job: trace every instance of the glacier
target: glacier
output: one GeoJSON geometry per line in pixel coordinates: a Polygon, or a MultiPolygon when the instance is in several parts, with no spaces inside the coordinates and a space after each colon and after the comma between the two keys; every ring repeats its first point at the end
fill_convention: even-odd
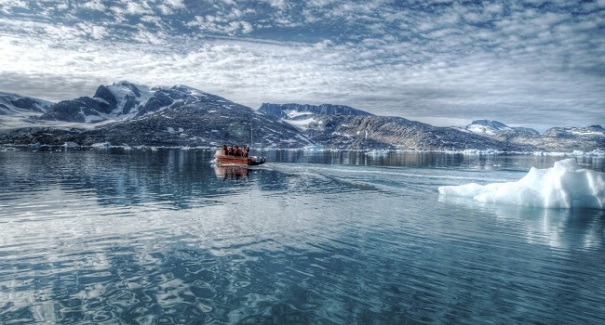
{"type": "Polygon", "coordinates": [[[494,183],[483,185],[473,183],[457,186],[444,186],[438,187],[439,194],[446,196],[468,197],[480,202],[547,208],[588,208],[605,210],[605,173],[579,168],[575,157],[555,162],[553,168],[539,169],[532,167],[526,176],[516,182],[494,183]]]}

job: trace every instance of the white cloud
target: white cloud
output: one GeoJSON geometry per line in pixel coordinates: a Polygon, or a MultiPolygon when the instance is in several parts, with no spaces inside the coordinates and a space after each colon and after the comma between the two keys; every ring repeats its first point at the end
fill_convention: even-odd
{"type": "Polygon", "coordinates": [[[98,40],[100,40],[108,36],[109,34],[105,27],[101,26],[93,25],[89,24],[80,23],[75,26],[79,28],[79,29],[83,31],[92,38],[98,40]]]}
{"type": "Polygon", "coordinates": [[[152,13],[146,2],[141,3],[143,4],[128,1],[127,3],[126,1],[126,7],[125,12],[132,15],[139,15],[152,13]]]}
{"type": "MultiPolygon", "coordinates": [[[[31,20],[23,16],[0,19],[0,45],[3,50],[0,63],[5,80],[0,82],[1,90],[9,90],[45,98],[62,94],[41,83],[43,78],[74,84],[71,98],[92,93],[99,84],[125,80],[151,85],[186,84],[255,107],[266,101],[345,104],[381,114],[419,117],[492,118],[511,124],[542,123],[546,114],[552,122],[575,119],[580,124],[605,124],[603,81],[605,74],[605,38],[600,31],[605,23],[599,12],[572,15],[564,10],[529,9],[522,3],[492,2],[484,6],[445,2],[426,9],[423,1],[408,2],[376,1],[359,2],[316,0],[298,5],[295,13],[290,11],[295,7],[283,1],[268,1],[274,10],[262,13],[244,2],[221,0],[198,9],[182,1],[163,2],[161,6],[152,6],[152,2],[125,2],[108,9],[113,17],[100,16],[97,21],[79,21],[78,12],[73,10],[53,22],[47,19],[31,20]],[[179,23],[196,30],[190,34],[178,28],[179,23]],[[136,15],[142,23],[126,25],[136,15]]],[[[91,10],[104,3],[94,0],[81,4],[91,10]]],[[[18,2],[0,0],[1,4],[18,2]]]]}
{"type": "Polygon", "coordinates": [[[149,15],[145,15],[140,17],[140,20],[146,22],[153,23],[159,26],[160,25],[161,25],[162,20],[160,17],[156,16],[149,15]]]}
{"type": "Polygon", "coordinates": [[[91,0],[93,1],[88,1],[81,4],[80,5],[82,8],[100,11],[103,12],[107,10],[107,7],[100,1],[102,0],[91,0]]]}
{"type": "Polygon", "coordinates": [[[485,5],[485,10],[487,13],[494,14],[498,14],[502,13],[504,8],[502,4],[500,3],[489,3],[485,5]]]}
{"type": "Polygon", "coordinates": [[[8,13],[9,13],[13,10],[10,9],[17,8],[28,8],[28,1],[20,0],[0,0],[0,6],[2,7],[2,11],[8,13]]]}
{"type": "Polygon", "coordinates": [[[186,7],[183,1],[184,0],[166,0],[165,3],[173,8],[184,8],[186,7]]]}
{"type": "Polygon", "coordinates": [[[274,7],[278,9],[283,10],[287,7],[285,0],[266,0],[270,6],[274,7]]]}

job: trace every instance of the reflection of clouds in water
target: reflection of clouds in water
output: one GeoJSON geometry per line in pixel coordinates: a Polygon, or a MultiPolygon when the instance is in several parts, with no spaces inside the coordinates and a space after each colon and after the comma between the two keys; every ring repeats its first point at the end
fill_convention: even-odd
{"type": "MultiPolygon", "coordinates": [[[[267,291],[265,297],[245,295],[259,289],[257,285],[250,289],[251,284],[270,280],[252,276],[258,272],[255,265],[262,258],[256,252],[278,252],[284,250],[284,245],[307,245],[304,240],[294,240],[299,235],[312,233],[320,213],[304,213],[315,210],[313,196],[300,196],[295,200],[286,200],[285,194],[244,190],[237,194],[215,197],[213,205],[207,205],[205,197],[191,198],[191,209],[174,210],[169,202],[153,202],[127,206],[103,204],[86,189],[79,191],[64,191],[57,187],[38,192],[34,192],[20,200],[14,200],[11,209],[2,211],[4,224],[0,229],[0,242],[3,255],[0,300],[11,303],[0,304],[1,313],[25,313],[30,321],[53,321],[58,314],[63,320],[70,313],[94,321],[114,318],[119,314],[140,322],[176,319],[183,313],[191,317],[214,311],[217,303],[230,304],[230,309],[245,300],[249,310],[275,293],[267,291]],[[152,309],[161,309],[166,318],[148,316],[152,309]],[[302,215],[294,221],[289,218],[287,211],[297,211],[302,215]],[[262,203],[262,214],[256,205],[262,203]]],[[[229,314],[228,319],[238,319],[249,311],[244,310],[238,316],[229,314]]]]}

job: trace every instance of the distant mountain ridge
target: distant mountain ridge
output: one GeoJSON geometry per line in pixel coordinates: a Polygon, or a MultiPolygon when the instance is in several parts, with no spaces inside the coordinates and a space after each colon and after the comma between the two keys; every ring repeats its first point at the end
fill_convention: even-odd
{"type": "Polygon", "coordinates": [[[549,128],[542,134],[535,130],[530,128],[520,127],[510,127],[501,122],[488,120],[477,120],[466,126],[465,130],[494,139],[512,144],[532,146],[545,151],[571,151],[575,150],[588,151],[595,149],[603,150],[605,147],[605,130],[599,125],[595,125],[587,127],[557,127],[549,128]]]}
{"type": "Polygon", "coordinates": [[[544,134],[545,136],[558,137],[572,138],[583,137],[599,137],[597,138],[605,137],[605,130],[602,126],[598,125],[593,125],[586,127],[554,127],[547,130],[544,134]]]}
{"type": "Polygon", "coordinates": [[[465,128],[437,127],[399,117],[378,116],[349,106],[324,104],[318,105],[264,103],[256,110],[187,86],[149,87],[122,81],[108,86],[100,85],[92,97],[84,97],[53,103],[13,94],[0,93],[0,109],[4,115],[0,116],[0,144],[39,144],[61,145],[67,142],[85,146],[103,142],[131,145],[174,146],[217,146],[223,144],[252,143],[258,146],[280,148],[300,148],[308,146],[343,149],[403,149],[426,150],[488,150],[529,152],[538,151],[605,150],[605,131],[601,126],[552,128],[542,134],[530,128],[510,127],[499,121],[477,120],[465,128]]]}
{"type": "Polygon", "coordinates": [[[261,113],[279,118],[284,118],[294,120],[298,120],[306,118],[311,115],[325,116],[328,115],[372,115],[374,114],[357,109],[348,106],[327,104],[316,105],[298,104],[293,103],[287,104],[281,104],[263,103],[258,109],[261,113]]]}
{"type": "Polygon", "coordinates": [[[21,96],[16,94],[0,92],[0,115],[19,115],[35,113],[45,113],[52,106],[52,102],[30,97],[21,96]]]}
{"type": "Polygon", "coordinates": [[[465,129],[474,133],[481,134],[488,134],[493,135],[504,132],[521,132],[533,135],[539,135],[540,133],[534,129],[523,127],[510,127],[502,122],[490,120],[476,120],[469,124],[465,129]]]}
{"type": "Polygon", "coordinates": [[[143,116],[148,113],[157,112],[174,105],[196,100],[199,96],[213,96],[185,86],[175,86],[171,88],[150,88],[146,86],[137,85],[124,81],[109,86],[100,85],[93,97],[82,97],[72,100],[65,100],[51,106],[49,110],[38,118],[48,120],[57,120],[73,122],[93,123],[110,120],[115,121],[122,121],[143,116]]]}

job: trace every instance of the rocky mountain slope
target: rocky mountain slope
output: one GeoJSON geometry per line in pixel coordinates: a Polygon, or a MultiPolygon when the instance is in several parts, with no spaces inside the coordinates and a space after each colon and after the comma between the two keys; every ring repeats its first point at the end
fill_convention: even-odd
{"type": "Polygon", "coordinates": [[[175,86],[171,88],[150,88],[123,81],[109,86],[100,85],[93,97],[82,97],[72,100],[65,100],[53,105],[47,112],[38,118],[45,120],[59,120],[63,121],[92,123],[110,120],[115,121],[123,121],[143,116],[147,114],[160,111],[169,107],[195,101],[199,98],[214,98],[215,96],[184,86],[175,86]]]}
{"type": "Polygon", "coordinates": [[[224,98],[199,91],[188,87],[156,88],[151,89],[124,82],[110,86],[100,86],[93,98],[83,97],[68,101],[63,101],[53,105],[27,128],[10,129],[0,132],[0,143],[9,144],[29,144],[36,143],[54,145],[61,145],[66,142],[71,142],[86,146],[96,143],[109,142],[115,145],[186,146],[214,146],[224,144],[239,144],[255,142],[265,147],[301,147],[312,143],[294,127],[277,119],[255,112],[250,108],[232,102],[224,98]],[[79,122],[70,127],[49,127],[47,121],[79,122]]]}
{"type": "Polygon", "coordinates": [[[184,86],[150,88],[126,82],[120,82],[109,86],[100,86],[92,97],[85,97],[53,103],[11,94],[0,94],[0,144],[19,145],[38,144],[61,145],[67,142],[87,146],[97,143],[109,142],[115,145],[182,146],[217,146],[223,144],[236,144],[253,143],[257,146],[281,148],[301,148],[307,146],[319,146],[327,148],[350,149],[488,150],[531,152],[544,151],[605,150],[605,130],[599,126],[583,128],[553,128],[542,134],[528,128],[510,127],[498,121],[479,120],[464,128],[437,127],[399,117],[378,116],[347,106],[337,105],[263,104],[257,111],[224,98],[184,86]]]}
{"type": "Polygon", "coordinates": [[[278,108],[275,104],[267,110],[268,104],[263,104],[259,111],[278,117],[296,127],[309,139],[326,147],[344,149],[408,149],[431,150],[465,150],[470,149],[485,150],[492,149],[504,151],[524,151],[533,150],[533,146],[511,144],[460,130],[446,127],[437,127],[399,117],[393,117],[377,116],[358,110],[324,104],[320,106],[301,105],[297,106],[293,104],[282,105],[278,108]]]}
{"type": "Polygon", "coordinates": [[[28,97],[26,97],[15,94],[0,92],[0,116],[12,116],[16,115],[20,116],[37,115],[47,112],[52,105],[51,102],[39,99],[28,97]]]}
{"type": "Polygon", "coordinates": [[[353,115],[368,116],[373,114],[357,109],[348,106],[327,104],[318,105],[298,104],[293,103],[289,104],[281,104],[263,103],[258,110],[261,113],[279,118],[291,120],[304,120],[310,117],[315,116],[340,115],[353,115]]]}
{"type": "Polygon", "coordinates": [[[554,127],[547,130],[542,134],[535,130],[528,128],[510,127],[498,121],[480,120],[474,122],[466,127],[465,129],[471,132],[500,141],[509,143],[514,145],[529,146],[533,146],[538,150],[559,152],[582,151],[591,151],[597,149],[603,150],[605,147],[605,129],[598,125],[586,127],[554,127]]]}
{"type": "Polygon", "coordinates": [[[511,134],[516,134],[530,136],[538,136],[541,134],[539,132],[533,129],[524,127],[512,127],[508,126],[503,123],[498,121],[486,120],[476,120],[466,127],[465,129],[471,132],[482,135],[488,135],[511,134]]]}

